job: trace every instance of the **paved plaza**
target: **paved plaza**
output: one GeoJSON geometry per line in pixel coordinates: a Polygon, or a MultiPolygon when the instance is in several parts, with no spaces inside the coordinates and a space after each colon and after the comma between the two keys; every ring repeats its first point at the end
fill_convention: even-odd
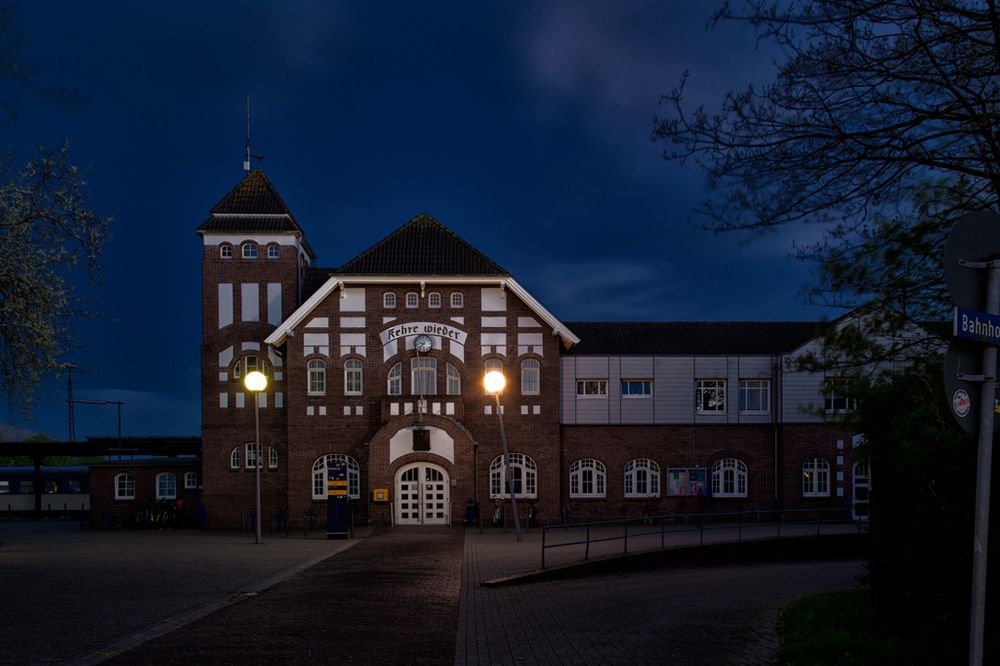
{"type": "MultiPolygon", "coordinates": [[[[483,582],[534,569],[540,565],[541,531],[532,529],[519,544],[511,531],[439,527],[377,530],[347,541],[326,540],[321,533],[267,537],[261,546],[238,534],[188,531],[82,532],[76,523],[13,523],[0,523],[0,584],[5,592],[4,615],[0,628],[4,664],[274,663],[343,661],[349,663],[494,664],[674,663],[697,664],[770,664],[778,641],[774,629],[778,609],[800,595],[853,586],[864,570],[861,561],[802,561],[678,567],[583,576],[498,587],[483,587],[483,582]]],[[[552,550],[556,566],[583,557],[577,546],[552,550]]],[[[591,547],[591,558],[620,552],[622,542],[608,541],[591,547]]]]}

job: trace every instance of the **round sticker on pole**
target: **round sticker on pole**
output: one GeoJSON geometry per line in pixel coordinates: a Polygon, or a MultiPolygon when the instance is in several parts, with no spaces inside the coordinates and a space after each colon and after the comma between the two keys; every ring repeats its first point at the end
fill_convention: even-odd
{"type": "Polygon", "coordinates": [[[964,418],[968,415],[971,409],[971,398],[968,392],[963,389],[959,389],[954,392],[952,402],[953,408],[957,416],[964,418]]]}

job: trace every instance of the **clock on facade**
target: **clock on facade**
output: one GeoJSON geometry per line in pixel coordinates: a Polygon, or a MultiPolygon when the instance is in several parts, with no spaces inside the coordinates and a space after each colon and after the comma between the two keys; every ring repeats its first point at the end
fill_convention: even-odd
{"type": "Polygon", "coordinates": [[[433,342],[429,335],[420,335],[415,338],[414,345],[418,352],[425,353],[431,350],[433,346],[433,342]]]}

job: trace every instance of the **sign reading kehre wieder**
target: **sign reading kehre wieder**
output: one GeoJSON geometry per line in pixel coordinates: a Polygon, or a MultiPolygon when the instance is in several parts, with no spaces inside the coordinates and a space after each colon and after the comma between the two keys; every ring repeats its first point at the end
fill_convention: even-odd
{"type": "Polygon", "coordinates": [[[463,346],[466,342],[467,333],[450,325],[432,322],[408,322],[395,325],[382,331],[379,335],[383,346],[392,341],[418,335],[433,335],[456,341],[463,346]]]}

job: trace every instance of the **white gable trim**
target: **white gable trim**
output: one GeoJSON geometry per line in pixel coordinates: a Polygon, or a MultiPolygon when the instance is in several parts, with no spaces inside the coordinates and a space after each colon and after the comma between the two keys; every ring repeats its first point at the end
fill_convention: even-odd
{"type": "Polygon", "coordinates": [[[331,275],[328,280],[287,319],[276,328],[265,340],[266,344],[280,346],[319,304],[337,289],[353,285],[478,285],[497,286],[509,290],[517,296],[546,324],[552,329],[553,334],[561,337],[564,347],[570,348],[581,340],[545,308],[511,277],[459,277],[367,276],[345,276],[331,275]]]}

